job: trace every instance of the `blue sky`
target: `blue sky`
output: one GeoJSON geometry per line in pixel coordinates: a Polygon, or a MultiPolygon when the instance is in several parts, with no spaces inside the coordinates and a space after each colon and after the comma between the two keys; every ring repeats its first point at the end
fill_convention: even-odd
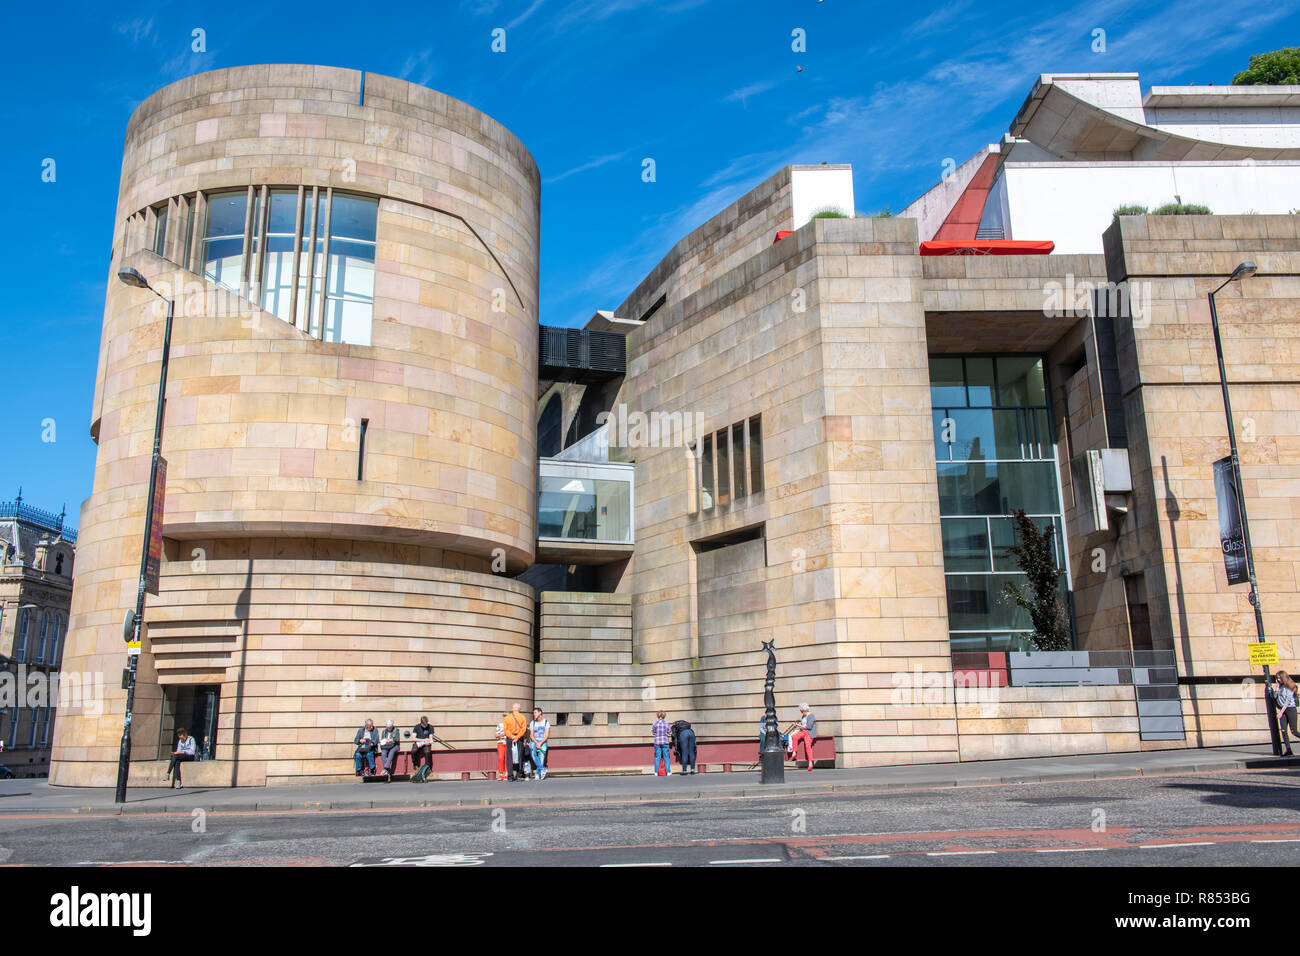
{"type": "Polygon", "coordinates": [[[195,72],[261,62],[315,63],[365,69],[427,84],[489,113],[510,128],[532,152],[543,175],[541,321],[558,325],[580,324],[597,308],[614,308],[677,239],[788,162],[853,163],[858,210],[901,209],[940,178],[946,158],[961,163],[983,145],[999,140],[1039,72],[1141,72],[1143,85],[1226,84],[1252,54],[1298,42],[1300,7],[1289,2],[1228,8],[1220,1],[1027,3],[963,0],[936,6],[841,0],[455,0],[371,5],[320,0],[309,7],[231,0],[221,3],[9,4],[1,45],[7,95],[0,105],[6,147],[0,152],[10,224],[2,238],[11,278],[0,308],[8,412],[0,423],[0,500],[23,488],[25,501],[57,512],[65,501],[73,522],[91,489],[95,448],[88,430],[125,124],[134,108],[156,88],[195,72]],[[207,53],[190,52],[193,29],[206,30],[207,53]],[[506,52],[491,52],[491,30],[506,29],[506,52]],[[656,160],[656,182],[640,178],[645,157],[656,160]],[[806,32],[806,53],[791,50],[794,29],[806,32]],[[44,159],[55,159],[55,182],[41,181],[44,159]],[[1105,30],[1106,52],[1092,52],[1095,29],[1105,30]]]}

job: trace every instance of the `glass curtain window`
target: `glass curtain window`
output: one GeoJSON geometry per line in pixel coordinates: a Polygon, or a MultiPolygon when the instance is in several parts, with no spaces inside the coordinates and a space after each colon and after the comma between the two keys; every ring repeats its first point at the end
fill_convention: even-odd
{"type": "Polygon", "coordinates": [[[240,290],[244,237],[247,214],[247,192],[242,190],[210,195],[207,201],[207,221],[203,243],[204,276],[232,290],[240,290]]]}
{"type": "Polygon", "coordinates": [[[49,737],[52,720],[53,706],[47,705],[43,710],[40,739],[39,744],[41,748],[48,746],[49,742],[49,737]]]}
{"type": "Polygon", "coordinates": [[[266,223],[266,233],[262,248],[262,309],[288,321],[292,318],[290,313],[294,281],[293,268],[297,207],[297,190],[271,190],[266,223]]]}
{"type": "Polygon", "coordinates": [[[6,743],[7,749],[12,749],[16,746],[17,740],[20,711],[16,705],[8,709],[10,721],[6,743]]]}
{"type": "MultiPolygon", "coordinates": [[[[951,647],[955,650],[998,651],[1025,649],[1032,626],[1029,617],[1001,594],[1007,582],[1026,583],[1015,558],[1006,549],[1017,542],[1010,511],[1023,510],[1042,528],[1053,527],[1057,565],[1065,568],[1066,556],[1059,485],[1041,356],[935,356],[930,359],[931,392],[951,647]]],[[[1062,600],[1068,608],[1066,580],[1062,575],[1062,600]]]]}
{"type": "Polygon", "coordinates": [[[329,230],[329,254],[323,339],[327,341],[364,345],[370,345],[373,307],[377,206],[377,200],[337,194],[332,195],[329,230]]]}

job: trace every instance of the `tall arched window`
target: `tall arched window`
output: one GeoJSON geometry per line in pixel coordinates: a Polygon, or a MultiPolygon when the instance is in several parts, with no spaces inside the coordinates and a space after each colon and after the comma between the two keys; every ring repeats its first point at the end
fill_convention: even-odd
{"type": "Polygon", "coordinates": [[[36,663],[43,663],[45,659],[45,655],[47,643],[50,620],[50,616],[48,611],[43,611],[41,615],[39,632],[35,652],[32,660],[36,663]]]}
{"type": "Polygon", "coordinates": [[[26,660],[30,614],[30,609],[23,608],[20,612],[15,640],[13,657],[16,662],[21,663],[26,660]]]}
{"type": "Polygon", "coordinates": [[[65,619],[61,613],[55,616],[54,626],[51,638],[51,642],[47,650],[47,655],[46,659],[48,663],[57,665],[59,662],[63,634],[63,630],[66,625],[65,619]]]}

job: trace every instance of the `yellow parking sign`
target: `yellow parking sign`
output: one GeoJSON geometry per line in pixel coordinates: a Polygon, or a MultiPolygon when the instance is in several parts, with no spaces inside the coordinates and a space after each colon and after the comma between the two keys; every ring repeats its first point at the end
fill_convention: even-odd
{"type": "Polygon", "coordinates": [[[1254,642],[1249,647],[1249,658],[1251,666],[1274,666],[1278,664],[1278,655],[1276,642],[1254,642]]]}

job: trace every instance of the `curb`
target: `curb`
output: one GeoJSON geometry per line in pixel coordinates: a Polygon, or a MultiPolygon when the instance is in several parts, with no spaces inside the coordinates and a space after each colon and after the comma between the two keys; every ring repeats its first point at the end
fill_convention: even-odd
{"type": "Polygon", "coordinates": [[[507,806],[601,805],[729,798],[759,798],[791,795],[806,796],[882,792],[915,789],[959,789],[964,787],[1076,782],[1121,776],[1155,776],[1235,770],[1300,768],[1300,758],[1248,757],[1208,764],[1203,762],[1146,767],[1120,767],[1087,771],[1038,772],[1014,775],[874,782],[867,780],[838,782],[788,781],[777,785],[739,784],[699,790],[667,792],[547,794],[533,793],[518,798],[504,794],[473,798],[449,796],[443,799],[343,799],[323,801],[254,800],[247,804],[205,806],[201,804],[109,804],[102,806],[53,807],[0,805],[0,820],[8,815],[77,816],[142,816],[152,814],[189,814],[198,807],[210,814],[235,813],[307,813],[323,811],[441,809],[468,809],[507,806]]]}

